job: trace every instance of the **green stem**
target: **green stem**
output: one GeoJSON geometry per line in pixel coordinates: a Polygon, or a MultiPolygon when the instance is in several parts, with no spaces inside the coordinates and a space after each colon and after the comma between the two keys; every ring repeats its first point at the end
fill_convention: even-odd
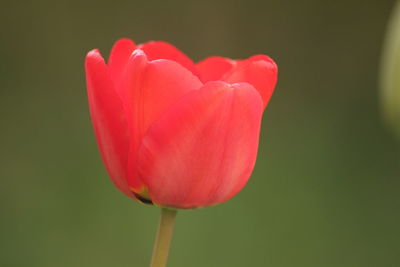
{"type": "Polygon", "coordinates": [[[161,208],[161,216],[156,239],[154,245],[153,253],[150,267],[165,267],[167,262],[169,251],[170,244],[172,237],[175,219],[178,210],[174,210],[165,208],[161,208]]]}

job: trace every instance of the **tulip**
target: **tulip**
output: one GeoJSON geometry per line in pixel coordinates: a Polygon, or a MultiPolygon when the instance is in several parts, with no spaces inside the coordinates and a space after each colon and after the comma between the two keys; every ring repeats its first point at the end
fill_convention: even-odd
{"type": "MultiPolygon", "coordinates": [[[[272,59],[264,55],[258,55],[242,60],[233,60],[221,57],[210,57],[196,64],[184,54],[167,42],[150,42],[139,45],[128,39],[120,39],[113,47],[107,65],[98,50],[93,50],[88,53],[86,59],[86,74],[90,113],[102,159],[111,178],[117,188],[128,196],[144,203],[165,207],[163,218],[167,221],[174,217],[170,210],[204,207],[219,204],[231,198],[241,190],[249,179],[256,161],[262,115],[272,95],[277,79],[277,67],[272,59]]],[[[160,225],[160,232],[169,232],[160,225]]],[[[153,266],[163,266],[154,262],[153,266]]]]}

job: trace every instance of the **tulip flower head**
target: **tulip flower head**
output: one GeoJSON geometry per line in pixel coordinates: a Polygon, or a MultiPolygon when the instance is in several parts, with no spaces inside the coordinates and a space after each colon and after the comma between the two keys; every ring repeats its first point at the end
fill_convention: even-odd
{"type": "Polygon", "coordinates": [[[107,64],[98,50],[91,50],[86,57],[86,74],[90,113],[97,141],[103,161],[110,177],[118,189],[130,197],[139,201],[165,207],[182,208],[196,208],[219,204],[229,199],[240,191],[249,179],[255,164],[257,154],[262,116],[277,83],[277,67],[272,59],[264,55],[258,55],[242,60],[233,60],[221,57],[210,57],[196,64],[184,54],[172,45],[165,42],[150,42],[139,45],[128,39],[121,39],[115,43],[107,64]]]}

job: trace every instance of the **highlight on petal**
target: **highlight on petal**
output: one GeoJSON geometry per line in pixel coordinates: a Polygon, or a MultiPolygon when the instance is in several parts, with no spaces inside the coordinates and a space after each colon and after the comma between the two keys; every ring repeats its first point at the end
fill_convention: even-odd
{"type": "Polygon", "coordinates": [[[253,169],[256,159],[263,104],[260,95],[251,85],[244,83],[230,85],[223,82],[210,82],[200,89],[191,92],[165,112],[161,117],[152,124],[143,140],[138,154],[137,171],[148,190],[153,202],[159,205],[183,208],[189,208],[213,205],[227,200],[240,191],[247,181],[253,169]]]}
{"type": "Polygon", "coordinates": [[[126,166],[128,157],[129,139],[129,133],[126,119],[121,99],[116,92],[107,67],[103,59],[98,50],[92,50],[87,54],[85,63],[88,94],[90,112],[97,140],[103,161],[110,176],[115,185],[123,192],[129,196],[132,196],[128,188],[126,180],[126,166]]]}
{"type": "Polygon", "coordinates": [[[247,82],[254,86],[258,90],[261,95],[263,99],[265,109],[273,93],[277,80],[278,71],[277,66],[273,60],[269,57],[264,55],[257,55],[245,60],[241,61],[237,61],[237,65],[225,74],[222,78],[222,80],[231,83],[243,82],[247,82]]]}
{"type": "MultiPolygon", "coordinates": [[[[136,153],[143,137],[152,123],[173,104],[190,91],[198,89],[203,85],[199,79],[188,70],[174,61],[162,59],[149,61],[143,51],[137,49],[132,56],[128,65],[126,73],[126,87],[130,95],[129,101],[131,114],[129,114],[131,125],[131,144],[129,156],[129,168],[135,168],[136,164],[136,153]]],[[[131,172],[129,173],[129,185],[138,191],[137,185],[138,177],[131,172]]]]}
{"type": "Polygon", "coordinates": [[[213,56],[205,59],[196,64],[196,67],[199,74],[200,78],[204,83],[210,81],[216,81],[221,79],[223,75],[233,68],[234,67],[236,63],[235,61],[228,58],[221,57],[217,56],[213,56]]]}
{"type": "Polygon", "coordinates": [[[195,65],[191,59],[173,45],[163,41],[151,41],[140,45],[138,48],[144,51],[147,56],[149,60],[164,59],[172,60],[180,64],[189,70],[195,75],[197,75],[197,71],[195,65]]]}

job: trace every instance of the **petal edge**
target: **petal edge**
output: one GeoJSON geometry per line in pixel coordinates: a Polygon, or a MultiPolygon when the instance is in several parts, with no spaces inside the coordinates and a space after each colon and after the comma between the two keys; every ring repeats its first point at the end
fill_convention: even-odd
{"type": "Polygon", "coordinates": [[[89,106],[90,113],[99,149],[104,163],[111,179],[120,191],[131,197],[132,197],[126,182],[126,164],[128,152],[126,148],[129,143],[128,130],[121,100],[114,89],[113,83],[109,74],[109,71],[103,59],[98,50],[92,50],[87,55],[85,65],[89,106]]]}

